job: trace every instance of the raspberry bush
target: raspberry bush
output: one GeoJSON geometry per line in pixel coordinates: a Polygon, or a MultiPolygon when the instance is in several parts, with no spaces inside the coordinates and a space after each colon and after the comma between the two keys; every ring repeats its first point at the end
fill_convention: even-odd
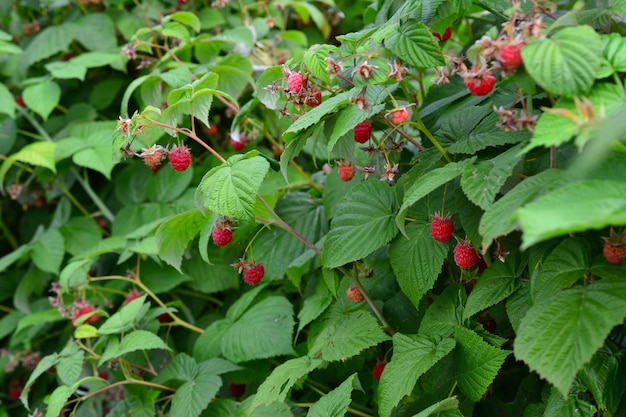
{"type": "Polygon", "coordinates": [[[7,416],[313,416],[519,416],[626,417],[626,319],[626,177],[625,6],[623,2],[466,2],[434,0],[235,2],[226,0],[0,1],[0,192],[0,312],[0,417],[7,416]]]}

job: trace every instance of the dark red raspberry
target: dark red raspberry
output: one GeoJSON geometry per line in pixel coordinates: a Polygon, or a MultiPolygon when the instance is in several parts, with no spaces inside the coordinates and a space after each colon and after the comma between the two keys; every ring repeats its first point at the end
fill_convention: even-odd
{"type": "Polygon", "coordinates": [[[215,245],[220,247],[228,245],[232,240],[233,234],[231,228],[220,227],[216,225],[212,232],[212,238],[215,245]]]}
{"type": "Polygon", "coordinates": [[[359,143],[363,144],[369,140],[371,136],[372,126],[370,122],[366,120],[356,125],[354,129],[354,140],[359,143]]]}
{"type": "Polygon", "coordinates": [[[173,168],[177,171],[184,171],[190,166],[191,162],[191,155],[189,149],[185,146],[177,146],[175,145],[169,153],[169,161],[173,168]]]}
{"type": "Polygon", "coordinates": [[[230,383],[229,386],[229,391],[231,396],[235,398],[238,398],[243,396],[246,390],[246,384],[230,383]]]}
{"type": "Polygon", "coordinates": [[[465,269],[470,268],[476,265],[479,259],[477,254],[475,250],[467,238],[466,240],[458,243],[454,249],[454,259],[456,264],[461,268],[465,269]]]}
{"type": "Polygon", "coordinates": [[[489,70],[483,74],[475,76],[469,76],[464,79],[464,81],[470,93],[475,96],[484,96],[488,94],[492,91],[496,81],[495,76],[489,70]]]}
{"type": "Polygon", "coordinates": [[[322,101],[322,94],[320,90],[316,88],[314,88],[309,94],[309,96],[305,102],[306,105],[310,107],[317,107],[322,101]]]}
{"type": "Polygon", "coordinates": [[[256,264],[253,262],[246,267],[243,272],[243,280],[250,285],[255,285],[259,283],[263,279],[265,270],[263,264],[256,264]]]}
{"type": "Polygon", "coordinates": [[[387,363],[388,362],[382,362],[378,361],[375,366],[374,366],[372,371],[373,375],[376,380],[380,380],[382,374],[387,363]]]}
{"type": "MultiPolygon", "coordinates": [[[[72,323],[74,327],[78,327],[78,323],[79,318],[85,315],[89,314],[93,312],[93,308],[91,306],[87,306],[82,308],[76,312],[75,313],[72,318],[72,323]]],[[[82,322],[82,324],[93,323],[97,322],[100,318],[100,316],[98,315],[92,315],[86,319],[82,322]]]]}
{"type": "Polygon", "coordinates": [[[432,218],[430,226],[430,233],[433,238],[434,239],[439,242],[448,242],[452,238],[454,230],[454,225],[450,217],[451,216],[441,217],[440,213],[436,213],[432,218]]]}

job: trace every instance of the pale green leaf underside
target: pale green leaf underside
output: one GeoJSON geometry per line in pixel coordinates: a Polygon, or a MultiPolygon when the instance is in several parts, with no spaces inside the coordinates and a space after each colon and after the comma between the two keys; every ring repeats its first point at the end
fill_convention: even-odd
{"type": "Polygon", "coordinates": [[[351,395],[355,385],[359,386],[359,384],[356,373],[346,379],[341,385],[319,399],[309,410],[306,417],[328,417],[326,416],[340,417],[344,416],[348,410],[350,404],[352,400],[351,395]]]}
{"type": "Polygon", "coordinates": [[[518,287],[520,283],[516,278],[515,272],[511,270],[511,265],[496,260],[479,278],[468,297],[463,314],[464,320],[483,310],[503,300],[513,293],[518,287]]]}
{"type": "Polygon", "coordinates": [[[542,196],[519,210],[519,219],[523,232],[523,239],[522,250],[536,243],[553,237],[573,232],[578,232],[593,229],[600,229],[610,226],[626,225],[626,183],[614,181],[596,180],[588,180],[570,184],[542,196]]]}
{"type": "Polygon", "coordinates": [[[274,369],[268,378],[259,386],[254,401],[254,405],[267,404],[277,401],[284,401],[292,387],[295,385],[300,378],[306,375],[321,365],[323,361],[318,359],[314,359],[308,356],[288,360],[274,369]]]}
{"type": "Polygon", "coordinates": [[[175,268],[180,271],[181,264],[183,255],[190,241],[194,239],[205,222],[205,218],[199,210],[190,210],[180,214],[174,215],[163,222],[156,231],[156,241],[160,257],[175,268]]]}

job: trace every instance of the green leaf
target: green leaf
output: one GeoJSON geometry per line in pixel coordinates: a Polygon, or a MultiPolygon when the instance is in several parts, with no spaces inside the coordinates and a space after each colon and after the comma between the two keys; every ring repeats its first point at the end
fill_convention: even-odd
{"type": "Polygon", "coordinates": [[[322,359],[329,362],[346,359],[359,354],[363,350],[390,339],[382,330],[378,322],[369,312],[361,311],[356,311],[340,318],[327,324],[317,337],[310,350],[309,354],[314,356],[321,353],[322,359]]]}
{"type": "Polygon", "coordinates": [[[61,95],[61,89],[58,84],[53,81],[48,80],[26,87],[23,92],[23,98],[26,105],[29,108],[40,115],[46,121],[52,110],[58,105],[61,95]]]}
{"type": "Polygon", "coordinates": [[[290,359],[276,367],[268,377],[263,382],[259,387],[253,402],[254,406],[262,404],[269,404],[275,401],[284,402],[292,387],[304,376],[321,366],[325,362],[319,359],[314,359],[308,356],[290,359]]]}
{"type": "MultiPolygon", "coordinates": [[[[144,305],[146,297],[145,293],[144,295],[136,299],[125,305],[117,312],[110,317],[99,327],[98,332],[101,334],[110,334],[121,333],[130,329],[132,325],[136,320],[140,319],[139,312],[144,305]]],[[[142,273],[145,274],[145,272],[142,268],[142,273]]]]}
{"type": "Polygon", "coordinates": [[[626,283],[621,279],[603,279],[580,288],[580,286],[562,291],[548,300],[531,307],[521,323],[514,344],[515,356],[527,363],[529,367],[555,386],[563,396],[567,395],[577,373],[593,356],[613,327],[623,321],[626,314],[626,283]]]}
{"type": "Polygon", "coordinates": [[[64,321],[68,319],[61,316],[57,308],[53,308],[45,310],[31,313],[21,318],[17,324],[15,331],[16,333],[20,331],[29,327],[43,324],[64,321]]]}
{"type": "Polygon", "coordinates": [[[222,319],[214,322],[208,327],[205,330],[198,338],[195,343],[193,349],[193,356],[197,361],[201,361],[222,356],[221,343],[223,337],[231,325],[232,324],[231,320],[226,319],[222,319]]]}
{"type": "Polygon", "coordinates": [[[54,153],[55,151],[56,143],[52,142],[34,142],[23,147],[17,152],[5,159],[0,167],[0,185],[2,184],[7,173],[15,161],[18,161],[47,168],[56,173],[54,153]]]}
{"type": "Polygon", "coordinates": [[[461,417],[464,415],[458,410],[459,404],[458,398],[456,397],[447,398],[437,403],[432,405],[419,413],[412,417],[420,417],[441,416],[441,413],[444,413],[445,417],[461,417]]]}
{"type": "Polygon", "coordinates": [[[505,262],[495,261],[490,267],[481,274],[468,297],[463,314],[463,318],[466,319],[483,310],[502,301],[510,295],[519,287],[520,283],[517,279],[517,275],[511,262],[505,262]]]}
{"type": "Polygon", "coordinates": [[[526,179],[520,183],[489,207],[487,209],[481,219],[479,229],[479,233],[483,236],[482,249],[484,254],[495,238],[506,235],[519,227],[517,220],[516,214],[519,208],[534,200],[538,196],[545,192],[563,187],[568,181],[565,176],[563,171],[556,169],[550,169],[526,179]]]}
{"type": "Polygon", "coordinates": [[[606,409],[611,413],[615,413],[618,407],[622,393],[622,382],[620,374],[620,363],[624,357],[624,351],[614,350],[605,345],[598,350],[594,355],[591,361],[585,365],[578,375],[582,382],[591,392],[597,405],[602,409],[606,409]]]}
{"type": "Polygon", "coordinates": [[[190,241],[194,239],[205,221],[204,217],[200,211],[196,210],[190,210],[183,213],[175,215],[169,218],[160,225],[156,232],[157,245],[160,257],[179,271],[181,272],[180,268],[183,255],[190,241]]]}
{"type": "Polygon", "coordinates": [[[544,417],[592,417],[596,416],[596,407],[592,404],[575,395],[571,395],[565,396],[553,387],[550,392],[550,395],[546,402],[545,409],[542,415],[544,417]]]}
{"type": "Polygon", "coordinates": [[[325,116],[336,111],[339,108],[350,104],[350,98],[359,94],[360,89],[354,89],[352,90],[340,93],[324,101],[318,106],[313,108],[303,115],[286,130],[283,134],[283,140],[288,144],[306,129],[315,124],[316,124],[325,116]]]}
{"type": "Polygon", "coordinates": [[[77,344],[71,343],[64,348],[59,355],[59,360],[56,369],[61,382],[66,385],[72,385],[78,380],[83,369],[84,351],[80,349],[77,344]]]}
{"type": "Polygon", "coordinates": [[[626,39],[618,33],[613,33],[609,34],[605,34],[601,35],[604,47],[603,50],[603,58],[602,67],[596,77],[598,79],[606,78],[616,73],[626,71],[626,39]]]}
{"type": "Polygon", "coordinates": [[[455,340],[447,337],[439,340],[434,340],[423,334],[411,335],[405,335],[397,332],[393,337],[394,354],[381,376],[378,392],[379,404],[379,413],[381,417],[389,417],[393,409],[404,397],[412,392],[419,377],[452,351],[456,344],[455,340]]]}
{"type": "Polygon", "coordinates": [[[511,352],[498,349],[490,345],[482,339],[479,335],[468,329],[458,326],[455,331],[455,338],[457,345],[454,353],[456,368],[458,385],[461,391],[469,398],[473,401],[479,401],[493,381],[504,361],[511,352]]]}
{"type": "Polygon", "coordinates": [[[265,70],[257,80],[255,89],[256,97],[269,109],[274,111],[277,107],[277,102],[282,98],[281,89],[276,84],[277,80],[284,78],[282,70],[282,66],[274,66],[265,70]]]}
{"type": "Polygon", "coordinates": [[[117,48],[117,42],[114,23],[108,15],[104,13],[92,13],[82,16],[76,23],[78,33],[75,39],[90,51],[109,51],[117,48]]]}
{"type": "Polygon", "coordinates": [[[331,416],[336,417],[345,416],[346,413],[352,400],[351,395],[354,388],[361,389],[356,373],[349,377],[338,387],[334,389],[327,394],[323,396],[315,403],[310,408],[307,417],[322,417],[331,416]]]}
{"type": "Polygon", "coordinates": [[[163,24],[170,20],[173,20],[184,24],[192,28],[195,32],[199,32],[201,30],[201,26],[200,21],[197,16],[193,13],[189,12],[180,11],[163,18],[163,24]]]}
{"type": "Polygon", "coordinates": [[[34,264],[43,271],[59,275],[59,269],[63,260],[65,252],[64,238],[58,229],[49,229],[37,238],[33,245],[31,254],[34,264]]]}
{"type": "Polygon", "coordinates": [[[159,175],[153,177],[153,179],[149,184],[147,190],[147,197],[150,201],[168,203],[177,201],[190,185],[193,178],[194,169],[188,169],[182,172],[176,171],[169,165],[159,169],[159,175]]]}
{"type": "Polygon", "coordinates": [[[521,51],[526,70],[535,81],[553,94],[571,97],[584,94],[589,91],[595,79],[602,62],[602,39],[591,26],[578,26],[563,29],[555,33],[552,37],[533,41],[524,46],[521,51]]]}
{"type": "Polygon", "coordinates": [[[15,250],[4,256],[0,260],[0,272],[5,271],[8,267],[31,251],[31,245],[22,245],[15,250]]]}
{"type": "Polygon", "coordinates": [[[384,104],[370,106],[368,110],[361,109],[355,105],[346,107],[340,111],[333,127],[332,133],[328,141],[327,148],[329,153],[333,151],[338,141],[345,135],[353,130],[356,125],[370,118],[384,109],[384,104]]]}
{"type": "MultiPolygon", "coordinates": [[[[265,265],[265,278],[272,279],[282,279],[290,264],[301,255],[306,252],[309,248],[287,231],[279,228],[267,228],[260,232],[252,245],[252,250],[256,259],[263,261],[265,265]]],[[[279,200],[275,208],[277,214],[296,231],[310,242],[317,242],[329,229],[321,199],[313,199],[306,193],[293,192],[288,194],[279,200]]]]}
{"type": "Polygon", "coordinates": [[[45,65],[46,70],[56,79],[69,79],[76,78],[80,80],[80,81],[84,81],[87,72],[87,68],[83,66],[79,65],[70,61],[65,62],[61,61],[62,62],[56,61],[58,62],[52,62],[45,65]]]}
{"type": "Polygon", "coordinates": [[[27,67],[41,60],[61,52],[68,50],[71,43],[78,32],[79,28],[74,22],[66,22],[61,24],[48,26],[36,35],[34,39],[30,42],[24,51],[23,58],[27,67]]]}
{"type": "Polygon", "coordinates": [[[461,179],[461,186],[468,199],[478,206],[486,210],[490,207],[500,189],[510,175],[513,169],[522,157],[521,151],[521,145],[517,145],[489,160],[465,165],[461,179]]]}
{"type": "Polygon", "coordinates": [[[431,68],[445,65],[445,61],[439,45],[433,36],[427,26],[414,20],[410,20],[400,25],[397,30],[390,33],[385,39],[385,43],[388,48],[402,60],[417,68],[431,68]]]}
{"type": "Polygon", "coordinates": [[[192,379],[187,381],[177,389],[172,400],[172,406],[170,410],[171,415],[185,417],[198,417],[203,410],[205,409],[215,396],[222,384],[221,378],[215,374],[206,366],[200,366],[197,373],[192,379]]]}
{"type": "MultiPolygon", "coordinates": [[[[579,135],[579,142],[595,132],[596,125],[601,126],[601,123],[597,123],[581,125],[559,113],[571,114],[578,118],[582,118],[573,99],[562,97],[558,101],[553,111],[543,112],[538,120],[531,142],[524,150],[525,152],[537,146],[558,146],[568,141],[573,137],[579,135]]],[[[604,118],[609,120],[612,115],[623,109],[626,104],[626,95],[623,89],[613,83],[597,83],[586,96],[595,110],[598,114],[598,122],[604,118]]],[[[577,143],[580,147],[583,143],[577,143]]]]}
{"type": "Polygon", "coordinates": [[[0,113],[6,114],[13,119],[15,116],[16,105],[14,97],[8,89],[4,84],[0,84],[0,113]]]}
{"type": "Polygon", "coordinates": [[[330,231],[326,236],[320,262],[327,268],[337,267],[363,258],[390,241],[397,234],[397,228],[394,223],[393,212],[397,204],[394,191],[388,184],[378,181],[365,181],[352,188],[343,202],[338,205],[332,222],[330,231]],[[375,235],[371,231],[376,231],[375,235]]]}
{"type": "Polygon", "coordinates": [[[310,47],[304,55],[303,61],[309,71],[323,83],[330,83],[330,74],[326,68],[327,66],[325,59],[332,56],[332,54],[338,54],[339,50],[336,46],[327,44],[317,44],[310,47]]]}
{"type": "Polygon", "coordinates": [[[30,408],[28,398],[31,387],[34,383],[43,373],[47,371],[58,363],[59,358],[57,353],[53,353],[42,358],[29,376],[29,377],[20,396],[21,401],[28,410],[30,408]]]}
{"type": "Polygon", "coordinates": [[[588,241],[582,238],[569,238],[563,240],[559,244],[547,257],[540,266],[538,273],[531,278],[531,296],[534,304],[539,304],[544,303],[551,298],[560,290],[570,286],[585,275],[589,271],[591,264],[590,254],[592,253],[592,248],[588,241]]]}
{"type": "Polygon", "coordinates": [[[149,350],[156,349],[171,350],[160,337],[153,333],[145,330],[136,330],[127,334],[126,334],[120,343],[113,349],[108,349],[102,356],[99,362],[99,365],[111,359],[119,357],[125,354],[139,350],[149,350]]]}
{"type": "Polygon", "coordinates": [[[332,301],[332,298],[323,280],[320,280],[316,288],[316,291],[310,296],[305,298],[301,309],[298,313],[298,332],[300,332],[304,327],[322,314],[328,307],[332,301]]]}
{"type": "Polygon", "coordinates": [[[70,387],[63,385],[57,387],[51,394],[48,400],[48,407],[46,413],[46,417],[56,417],[60,415],[63,408],[65,404],[75,390],[70,387]]]}
{"type": "Polygon", "coordinates": [[[233,219],[242,220],[251,220],[254,216],[254,212],[256,197],[265,176],[269,168],[269,164],[265,158],[257,156],[256,152],[250,152],[244,155],[237,154],[231,157],[223,164],[210,170],[203,178],[196,192],[196,202],[199,207],[233,219]]]}
{"type": "Polygon", "coordinates": [[[444,167],[434,169],[427,172],[417,180],[405,191],[403,201],[395,221],[400,230],[404,233],[404,222],[408,209],[431,192],[460,175],[463,171],[465,164],[473,162],[474,158],[458,163],[454,162],[446,164],[444,167]]]}
{"type": "Polygon", "coordinates": [[[447,287],[435,300],[428,308],[420,324],[419,333],[442,337],[447,337],[454,332],[454,329],[463,324],[463,306],[466,300],[466,295],[464,287],[460,285],[452,285],[447,287]]]}
{"type": "Polygon", "coordinates": [[[222,338],[221,346],[222,354],[229,360],[236,363],[257,359],[262,359],[276,356],[293,354],[292,341],[292,336],[294,324],[293,315],[293,307],[286,298],[279,296],[271,296],[262,300],[253,306],[231,325],[222,338]]]}
{"type": "Polygon", "coordinates": [[[413,304],[417,308],[424,294],[432,288],[441,271],[449,250],[448,245],[434,240],[430,235],[429,223],[422,221],[414,221],[407,226],[406,233],[409,237],[399,236],[391,245],[389,253],[390,262],[402,291],[413,304]]]}
{"type": "Polygon", "coordinates": [[[519,210],[519,219],[523,232],[522,250],[536,243],[560,235],[592,229],[602,229],[608,226],[626,225],[626,183],[617,181],[590,180],[572,183],[542,196],[519,210]]]}

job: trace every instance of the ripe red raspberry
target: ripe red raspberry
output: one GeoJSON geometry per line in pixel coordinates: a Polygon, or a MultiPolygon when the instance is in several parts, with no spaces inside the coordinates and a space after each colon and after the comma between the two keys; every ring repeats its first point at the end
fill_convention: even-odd
{"type": "Polygon", "coordinates": [[[157,316],[157,320],[161,323],[166,323],[170,321],[170,317],[168,313],[162,313],[161,315],[157,316]]]}
{"type": "Polygon", "coordinates": [[[16,97],[14,101],[20,107],[25,107],[25,103],[22,97],[16,97]]]}
{"type": "Polygon", "coordinates": [[[484,96],[488,94],[492,91],[496,81],[495,76],[489,70],[485,73],[480,75],[474,76],[469,76],[464,79],[465,84],[472,95],[477,96],[484,96]]]}
{"type": "Polygon", "coordinates": [[[352,163],[348,162],[347,163],[343,163],[339,163],[338,173],[341,180],[345,182],[351,181],[355,174],[355,167],[352,163]]]}
{"type": "Polygon", "coordinates": [[[523,62],[521,54],[521,49],[524,43],[514,44],[506,45],[501,48],[499,52],[498,59],[502,68],[507,71],[514,71],[521,66],[523,62]]]}
{"type": "Polygon", "coordinates": [[[400,124],[408,120],[409,116],[409,110],[405,107],[400,107],[396,109],[395,109],[390,112],[390,116],[392,120],[395,124],[400,124]]]}
{"type": "Polygon", "coordinates": [[[263,264],[257,264],[253,263],[247,265],[243,272],[243,280],[250,285],[255,285],[259,283],[263,279],[264,275],[264,268],[263,264]]]}
{"type": "Polygon", "coordinates": [[[220,247],[228,245],[232,240],[233,235],[232,230],[228,227],[221,227],[217,225],[212,232],[212,238],[215,245],[220,247]]]}
{"type": "Polygon", "coordinates": [[[435,33],[432,34],[441,42],[444,42],[448,40],[451,36],[452,31],[451,27],[447,27],[443,35],[440,34],[435,32],[435,33]]]}
{"type": "Polygon", "coordinates": [[[138,291],[139,290],[133,289],[128,294],[125,299],[124,304],[128,304],[134,300],[139,298],[143,295],[138,291]]]}
{"type": "Polygon", "coordinates": [[[613,265],[617,265],[623,262],[626,258],[626,244],[621,244],[617,245],[607,241],[604,244],[603,249],[603,253],[606,260],[613,265]]]}
{"type": "Polygon", "coordinates": [[[9,398],[14,401],[18,400],[21,394],[21,390],[18,388],[13,387],[9,389],[9,398]]]}
{"type": "Polygon", "coordinates": [[[175,145],[169,153],[169,159],[170,163],[175,170],[180,171],[184,171],[188,168],[191,163],[191,155],[189,149],[185,146],[177,146],[175,145]]]}
{"type": "Polygon", "coordinates": [[[472,246],[467,237],[466,240],[458,243],[454,249],[454,259],[456,264],[461,268],[465,269],[470,268],[477,264],[479,258],[475,250],[472,246]]]}
{"type": "Polygon", "coordinates": [[[355,286],[351,286],[347,289],[346,294],[347,298],[355,303],[360,303],[364,298],[362,294],[359,289],[355,286]]]}
{"type": "MultiPolygon", "coordinates": [[[[72,318],[72,323],[74,327],[78,327],[77,321],[78,323],[79,318],[92,312],[93,308],[90,306],[86,306],[82,308],[75,312],[72,318]]],[[[92,315],[83,321],[82,324],[93,323],[97,322],[99,320],[100,316],[96,315],[92,315]]]]}
{"type": "Polygon", "coordinates": [[[313,88],[305,102],[306,105],[310,107],[317,107],[322,101],[322,95],[321,91],[317,88],[313,88]]]}
{"type": "Polygon", "coordinates": [[[289,91],[293,93],[299,93],[302,88],[304,83],[304,79],[302,74],[298,72],[292,72],[288,77],[287,82],[289,91]]]}
{"type": "Polygon", "coordinates": [[[452,238],[454,230],[454,225],[450,217],[451,216],[441,217],[440,213],[436,213],[432,218],[430,226],[430,233],[433,238],[434,239],[439,242],[448,242],[452,238]]]}
{"type": "Polygon", "coordinates": [[[371,136],[372,126],[370,122],[366,120],[356,125],[354,129],[354,140],[359,143],[363,144],[369,140],[371,136]]]}
{"type": "Polygon", "coordinates": [[[380,380],[382,374],[387,363],[388,362],[382,362],[378,361],[375,366],[374,366],[372,371],[373,375],[376,380],[380,380]]]}

